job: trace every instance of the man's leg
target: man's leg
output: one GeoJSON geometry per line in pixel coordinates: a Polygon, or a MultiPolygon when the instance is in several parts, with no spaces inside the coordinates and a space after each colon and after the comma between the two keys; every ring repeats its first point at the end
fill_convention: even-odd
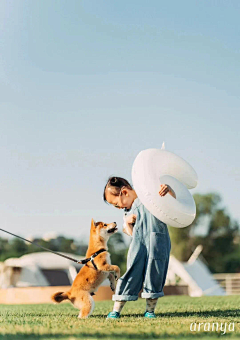
{"type": "Polygon", "coordinates": [[[142,287],[144,276],[145,257],[147,256],[147,251],[145,246],[136,235],[133,239],[128,252],[127,263],[127,270],[123,276],[119,278],[116,287],[115,293],[112,297],[112,300],[115,301],[113,311],[108,314],[107,318],[111,318],[115,319],[120,317],[120,313],[127,300],[128,301],[134,301],[138,299],[138,295],[142,287]]]}
{"type": "Polygon", "coordinates": [[[126,302],[127,301],[115,301],[113,309],[113,311],[120,313],[121,313],[121,311],[124,306],[126,302]]]}
{"type": "Polygon", "coordinates": [[[164,296],[163,288],[166,280],[167,272],[169,263],[170,243],[168,238],[168,234],[164,234],[157,232],[150,232],[150,244],[148,261],[147,262],[145,278],[143,287],[143,291],[140,297],[144,298],[155,299],[164,296]]]}
{"type": "Polygon", "coordinates": [[[118,279],[116,287],[115,293],[112,297],[112,301],[134,301],[138,299],[138,295],[142,287],[144,278],[145,264],[147,255],[147,251],[145,246],[136,235],[133,239],[128,252],[127,263],[127,269],[123,276],[118,279]]]}
{"type": "Polygon", "coordinates": [[[154,312],[158,299],[159,298],[153,299],[147,298],[146,301],[146,312],[150,312],[150,313],[154,312]]]}

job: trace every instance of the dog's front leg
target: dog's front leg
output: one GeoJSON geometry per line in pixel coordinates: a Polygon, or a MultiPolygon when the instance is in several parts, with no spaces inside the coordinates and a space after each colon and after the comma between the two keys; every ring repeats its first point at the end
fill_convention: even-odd
{"type": "Polygon", "coordinates": [[[110,272],[108,278],[110,283],[110,287],[113,292],[115,292],[116,284],[115,278],[113,274],[110,272]]]}
{"type": "Polygon", "coordinates": [[[120,276],[120,268],[118,266],[114,265],[107,264],[103,265],[101,265],[100,263],[98,264],[97,265],[99,269],[99,270],[107,272],[113,272],[114,274],[115,279],[118,280],[120,276]]]}

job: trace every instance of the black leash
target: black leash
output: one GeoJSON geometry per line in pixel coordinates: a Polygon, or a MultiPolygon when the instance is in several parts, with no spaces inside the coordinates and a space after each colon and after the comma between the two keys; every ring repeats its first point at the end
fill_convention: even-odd
{"type": "Polygon", "coordinates": [[[51,250],[44,247],[35,242],[33,242],[24,238],[9,232],[5,230],[0,228],[0,230],[1,230],[16,237],[20,238],[25,241],[29,242],[43,249],[68,259],[80,264],[85,264],[90,261],[91,261],[95,269],[98,270],[93,260],[97,255],[104,251],[108,251],[107,250],[103,248],[99,250],[93,254],[92,254],[90,258],[87,258],[82,260],[78,260],[62,254],[51,250]]]}

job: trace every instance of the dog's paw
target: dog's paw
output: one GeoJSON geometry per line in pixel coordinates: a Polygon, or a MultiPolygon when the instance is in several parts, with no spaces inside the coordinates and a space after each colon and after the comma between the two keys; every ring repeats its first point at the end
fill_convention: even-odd
{"type": "Polygon", "coordinates": [[[121,274],[115,273],[114,276],[116,281],[119,279],[120,275],[121,274]]]}
{"type": "Polygon", "coordinates": [[[113,292],[115,292],[116,287],[114,286],[116,285],[111,284],[110,287],[113,292]]]}

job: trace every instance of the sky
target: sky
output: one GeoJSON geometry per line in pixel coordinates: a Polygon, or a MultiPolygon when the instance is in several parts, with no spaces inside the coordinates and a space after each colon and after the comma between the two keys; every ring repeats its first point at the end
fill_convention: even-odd
{"type": "MultiPolygon", "coordinates": [[[[88,241],[91,220],[109,222],[116,221],[121,231],[123,212],[103,202],[102,197],[104,187],[109,176],[114,175],[124,177],[131,181],[131,170],[134,159],[141,150],[149,148],[160,148],[164,140],[166,149],[175,153],[189,162],[198,174],[199,182],[191,194],[215,192],[221,195],[223,204],[234,219],[240,220],[239,198],[240,164],[239,150],[240,104],[240,23],[240,1],[186,0],[117,1],[101,0],[82,1],[78,0],[21,1],[17,0],[1,0],[0,5],[0,187],[0,210],[1,228],[24,237],[40,237],[50,232],[88,241]]],[[[1,232],[0,237],[8,238],[8,234],[1,232]]]]}

